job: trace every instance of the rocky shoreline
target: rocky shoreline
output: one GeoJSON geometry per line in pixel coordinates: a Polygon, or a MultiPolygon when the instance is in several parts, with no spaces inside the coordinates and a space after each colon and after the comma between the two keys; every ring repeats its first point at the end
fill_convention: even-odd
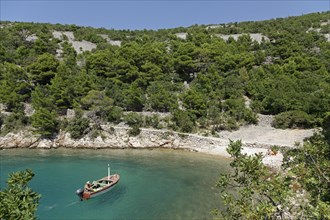
{"type": "MultiPolygon", "coordinates": [[[[21,148],[26,148],[49,149],[62,147],[80,149],[78,148],[99,149],[111,148],[114,149],[123,149],[132,148],[136,149],[155,148],[182,149],[197,152],[219,155],[229,157],[226,148],[229,143],[229,139],[236,140],[235,136],[242,137],[243,148],[243,152],[248,154],[263,153],[265,157],[263,162],[267,165],[275,168],[281,165],[283,156],[279,153],[275,155],[270,155],[269,151],[272,146],[287,147],[293,147],[294,144],[290,143],[283,145],[274,144],[270,141],[265,143],[257,139],[255,142],[245,139],[241,129],[234,132],[226,133],[219,137],[208,137],[195,134],[187,134],[165,130],[145,129],[142,128],[140,134],[136,136],[129,136],[128,132],[130,128],[125,126],[122,127],[118,126],[102,125],[102,132],[95,139],[87,136],[77,140],[72,139],[69,133],[61,131],[57,136],[51,139],[44,139],[32,133],[31,129],[22,130],[16,133],[10,133],[3,137],[0,137],[0,149],[21,148]]],[[[304,137],[310,136],[313,132],[305,132],[304,137]]],[[[248,129],[250,131],[257,128],[250,127],[246,128],[241,128],[244,130],[248,129]]]]}

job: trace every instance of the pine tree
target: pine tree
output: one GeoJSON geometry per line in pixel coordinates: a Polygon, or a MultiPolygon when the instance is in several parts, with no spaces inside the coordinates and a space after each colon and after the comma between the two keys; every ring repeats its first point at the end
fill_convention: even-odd
{"type": "Polygon", "coordinates": [[[26,169],[28,170],[16,172],[9,175],[7,182],[7,188],[0,190],[0,219],[36,219],[35,213],[40,199],[41,195],[31,189],[27,185],[29,181],[33,178],[34,174],[30,169],[26,169]]]}
{"type": "Polygon", "coordinates": [[[52,137],[53,134],[58,131],[58,127],[57,114],[54,110],[49,111],[51,110],[44,108],[38,108],[32,116],[31,121],[32,119],[32,125],[35,129],[36,133],[41,135],[44,137],[52,137]]]}

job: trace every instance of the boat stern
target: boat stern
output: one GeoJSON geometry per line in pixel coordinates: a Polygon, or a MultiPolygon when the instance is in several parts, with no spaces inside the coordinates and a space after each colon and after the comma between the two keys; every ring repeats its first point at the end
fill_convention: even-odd
{"type": "Polygon", "coordinates": [[[80,199],[84,199],[83,198],[84,189],[83,189],[80,188],[76,190],[76,194],[80,199]]]}

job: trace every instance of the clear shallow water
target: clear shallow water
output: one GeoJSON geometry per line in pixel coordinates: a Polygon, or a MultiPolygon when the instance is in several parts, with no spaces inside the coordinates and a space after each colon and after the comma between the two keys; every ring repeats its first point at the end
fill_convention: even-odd
{"type": "Polygon", "coordinates": [[[68,149],[33,150],[20,149],[20,150],[1,150],[1,188],[7,187],[5,182],[9,173],[30,168],[36,174],[29,185],[32,189],[42,194],[37,213],[38,219],[209,219],[213,217],[210,213],[212,209],[221,207],[218,191],[214,186],[220,172],[228,172],[229,160],[221,157],[196,153],[168,150],[79,150],[68,149]],[[111,164],[111,173],[119,173],[121,177],[119,184],[111,191],[92,199],[81,202],[75,194],[75,190],[82,187],[87,180],[94,180],[107,175],[107,163],[111,164]]]}

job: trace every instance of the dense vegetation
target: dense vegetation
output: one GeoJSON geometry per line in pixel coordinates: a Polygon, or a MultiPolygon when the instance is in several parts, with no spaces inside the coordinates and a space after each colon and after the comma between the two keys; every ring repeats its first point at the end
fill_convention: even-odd
{"type": "Polygon", "coordinates": [[[3,219],[36,219],[35,213],[40,199],[41,195],[35,192],[27,186],[29,181],[33,178],[34,174],[31,170],[27,169],[28,170],[20,171],[16,172],[9,175],[7,182],[7,188],[1,189],[0,194],[0,201],[1,199],[0,208],[0,218],[3,219]]]}
{"type": "Polygon", "coordinates": [[[97,121],[96,125],[89,130],[97,129],[100,122],[108,122],[117,123],[128,120],[123,113],[129,111],[139,112],[144,111],[163,112],[170,113],[167,119],[154,119],[159,122],[150,125],[135,123],[144,126],[165,127],[185,132],[191,132],[205,129],[211,132],[235,129],[244,124],[257,123],[256,113],[271,114],[276,115],[274,126],[282,128],[291,127],[299,127],[306,128],[320,125],[323,116],[330,108],[330,78],[329,74],[330,44],[325,37],[330,23],[323,24],[329,18],[329,12],[257,22],[248,22],[225,24],[214,27],[200,26],[153,31],[132,31],[126,30],[118,31],[70,25],[2,22],[0,32],[0,101],[11,114],[1,115],[2,134],[30,124],[43,136],[51,136],[62,128],[72,130],[82,128],[72,136],[79,138],[86,129],[87,120],[97,121]],[[68,37],[64,35],[60,39],[53,36],[53,31],[73,31],[76,40],[86,40],[96,44],[96,48],[91,51],[76,51],[69,42],[68,37]],[[67,122],[60,117],[68,109],[91,111],[95,114],[84,121],[67,122]],[[264,36],[260,42],[253,41],[249,35],[242,35],[236,40],[230,36],[227,41],[217,36],[221,34],[235,34],[238,33],[260,33],[264,36]],[[121,40],[121,46],[114,46],[108,43],[98,34],[105,34],[112,40],[121,40]],[[24,112],[26,104],[32,104],[35,113],[28,118],[24,112]],[[244,96],[252,99],[251,108],[246,108],[244,96]],[[186,39],[179,38],[174,33],[187,32],[186,39]]]}
{"type": "Polygon", "coordinates": [[[263,155],[259,154],[251,156],[241,153],[242,147],[241,141],[231,142],[227,150],[234,160],[230,164],[233,169],[232,174],[224,174],[220,176],[217,186],[221,189],[222,198],[226,206],[225,209],[215,210],[214,214],[222,219],[330,219],[330,143],[329,139],[330,125],[330,116],[327,116],[323,125],[323,132],[313,136],[308,140],[306,140],[302,146],[298,146],[294,149],[284,150],[285,157],[280,171],[275,172],[267,167],[262,163],[263,155]],[[230,193],[229,188],[235,188],[235,194],[230,193]]]}
{"type": "MultiPolygon", "coordinates": [[[[136,31],[124,30],[118,31],[71,25],[7,22],[1,22],[0,35],[0,101],[1,105],[0,130],[2,135],[31,125],[37,133],[45,137],[56,135],[60,129],[68,131],[72,138],[80,138],[85,135],[98,136],[103,122],[115,124],[123,122],[132,127],[128,134],[133,136],[140,134],[140,127],[166,128],[184,132],[206,131],[214,133],[218,131],[237,129],[240,125],[257,123],[257,113],[276,115],[273,126],[280,128],[308,128],[323,125],[323,133],[314,136],[302,146],[287,152],[282,173],[275,173],[262,165],[262,156],[250,157],[242,154],[240,142],[231,143],[228,151],[234,158],[232,163],[235,173],[220,177],[218,185],[224,190],[232,184],[240,189],[236,195],[223,194],[228,208],[217,212],[220,217],[231,219],[271,219],[287,217],[321,219],[329,218],[329,199],[330,81],[330,41],[326,38],[330,28],[329,19],[330,11],[267,21],[222,24],[215,26],[200,25],[155,31],[149,30],[136,31]],[[67,34],[57,38],[53,35],[54,31],[73,32],[76,41],[89,41],[97,46],[90,51],[74,48],[67,34]],[[112,40],[121,41],[121,45],[112,45],[99,34],[108,36],[112,40]],[[260,42],[254,41],[249,33],[262,33],[260,42]],[[243,34],[235,40],[234,35],[225,40],[218,35],[243,34]],[[69,119],[65,116],[71,109],[75,109],[75,116],[69,119]],[[146,111],[166,113],[144,115],[138,113],[146,111]],[[176,33],[186,33],[186,39],[179,38],[176,33]],[[299,200],[295,197],[298,191],[304,200],[299,200]],[[246,105],[246,99],[252,100],[250,105],[246,105]],[[299,206],[294,205],[295,200],[299,202],[299,206]]],[[[9,212],[18,214],[14,218],[33,218],[35,205],[21,204],[28,209],[22,213],[16,210],[21,206],[11,202],[23,193],[35,204],[40,197],[25,186],[33,175],[29,170],[24,173],[14,174],[8,182],[8,189],[1,192],[1,200],[8,199],[1,206],[0,218],[5,218],[9,212]],[[16,184],[18,177],[26,177],[16,184]]]]}

